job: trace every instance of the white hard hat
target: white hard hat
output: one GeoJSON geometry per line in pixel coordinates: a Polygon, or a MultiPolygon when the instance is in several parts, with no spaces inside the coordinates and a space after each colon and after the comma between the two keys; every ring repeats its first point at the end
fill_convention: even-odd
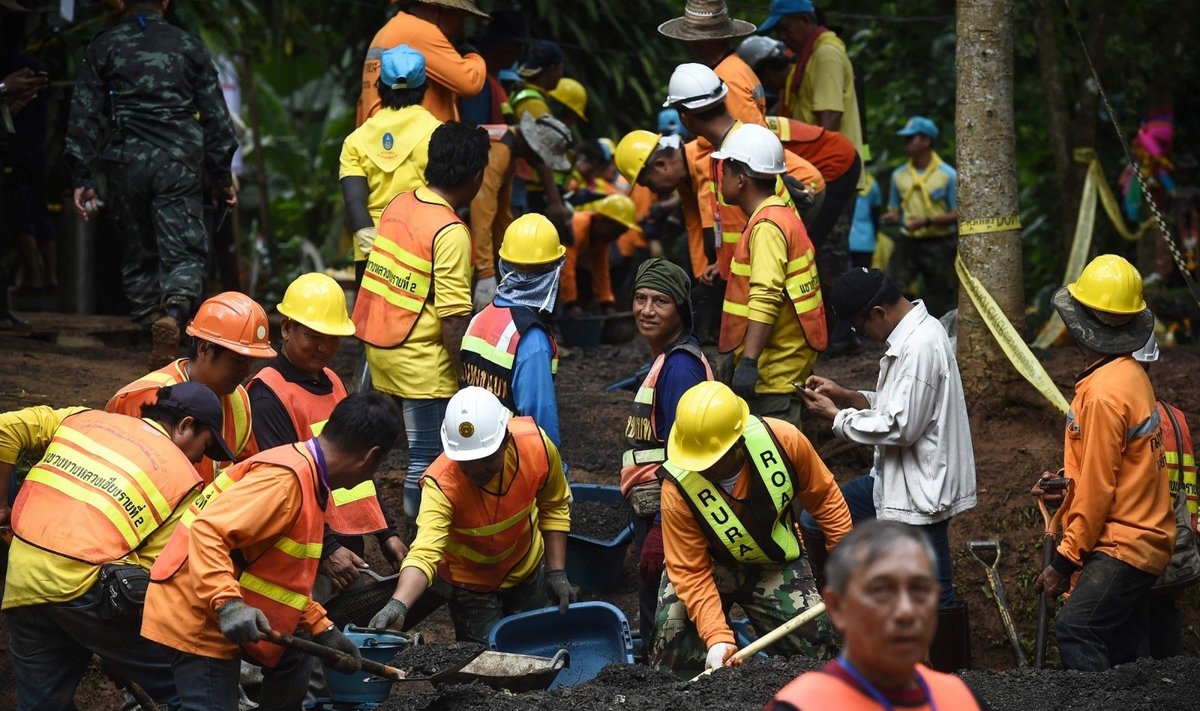
{"type": "Polygon", "coordinates": [[[783,148],[777,136],[767,128],[754,124],[745,124],[729,135],[719,149],[712,154],[712,158],[718,160],[732,159],[747,166],[752,177],[770,177],[782,174],[786,171],[783,148]]]}
{"type": "Polygon", "coordinates": [[[782,57],[785,46],[782,42],[765,36],[753,35],[742,41],[737,50],[738,55],[750,68],[755,69],[757,64],[768,57],[777,56],[782,57]]]}
{"type": "Polygon", "coordinates": [[[662,104],[664,108],[682,108],[688,110],[702,110],[723,101],[729,89],[712,69],[702,64],[694,63],[687,63],[677,66],[669,80],[667,100],[662,104]]]}
{"type": "Polygon", "coordinates": [[[491,392],[483,388],[472,386],[458,391],[449,401],[441,430],[441,438],[445,454],[451,461],[471,461],[485,458],[495,453],[506,438],[507,424],[512,414],[491,392]]]}
{"type": "Polygon", "coordinates": [[[1156,340],[1155,334],[1152,331],[1149,339],[1143,347],[1132,354],[1135,360],[1142,363],[1152,363],[1158,361],[1160,356],[1160,352],[1156,340]]]}

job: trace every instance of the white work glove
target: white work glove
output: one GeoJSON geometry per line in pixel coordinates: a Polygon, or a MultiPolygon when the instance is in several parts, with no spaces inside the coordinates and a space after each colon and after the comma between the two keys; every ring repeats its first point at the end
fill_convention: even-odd
{"type": "Polygon", "coordinates": [[[725,666],[726,662],[737,650],[737,646],[733,644],[724,642],[712,645],[708,650],[705,666],[706,670],[719,668],[725,666]]]}
{"type": "Polygon", "coordinates": [[[474,287],[473,300],[474,308],[476,312],[481,311],[493,301],[497,291],[497,281],[495,276],[480,278],[474,287]]]}
{"type": "Polygon", "coordinates": [[[376,227],[364,227],[354,232],[354,241],[355,245],[364,255],[369,254],[373,247],[377,232],[376,227]]]}

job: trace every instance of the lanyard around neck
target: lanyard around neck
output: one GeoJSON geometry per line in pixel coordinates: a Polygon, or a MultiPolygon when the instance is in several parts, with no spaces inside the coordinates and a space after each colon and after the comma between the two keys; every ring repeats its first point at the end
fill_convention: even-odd
{"type": "MultiPolygon", "coordinates": [[[[894,711],[895,707],[882,693],[879,689],[862,675],[843,653],[838,659],[839,663],[859,684],[868,695],[886,711],[894,711]]],[[[930,711],[937,711],[937,705],[927,683],[920,673],[914,670],[917,682],[927,700],[930,711]]]]}

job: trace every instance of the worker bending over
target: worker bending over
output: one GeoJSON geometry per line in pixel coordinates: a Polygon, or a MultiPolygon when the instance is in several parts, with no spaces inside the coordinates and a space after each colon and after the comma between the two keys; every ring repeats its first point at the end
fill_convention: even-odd
{"type": "Polygon", "coordinates": [[[565,573],[566,540],[570,527],[570,493],[556,447],[529,417],[513,417],[494,395],[479,387],[465,387],[451,399],[441,432],[445,451],[420,480],[425,490],[418,519],[418,535],[404,561],[394,596],[370,621],[373,629],[404,629],[418,623],[443,604],[448,603],[457,639],[483,642],[502,616],[543,607],[552,599],[563,613],[576,597],[565,573]]]}
{"type": "Polygon", "coordinates": [[[612,289],[609,254],[617,240],[629,230],[641,230],[636,218],[636,207],[629,196],[614,194],[580,207],[572,217],[574,242],[566,251],[566,264],[563,271],[561,297],[564,310],[576,316],[583,315],[577,272],[581,270],[590,276],[591,295],[593,304],[605,313],[614,312],[616,299],[612,289]]]}

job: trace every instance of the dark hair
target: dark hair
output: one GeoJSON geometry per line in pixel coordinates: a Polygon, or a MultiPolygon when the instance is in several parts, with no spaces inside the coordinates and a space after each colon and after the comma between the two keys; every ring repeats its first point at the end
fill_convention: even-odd
{"type": "Polygon", "coordinates": [[[762,191],[773,193],[776,191],[777,182],[777,178],[773,176],[768,178],[764,178],[752,175],[748,166],[741,162],[733,159],[725,159],[724,164],[725,170],[732,173],[744,176],[757,188],[762,191]]]}
{"type": "Polygon", "coordinates": [[[191,344],[188,353],[188,358],[195,361],[199,356],[199,345],[203,343],[207,344],[210,348],[214,349],[214,357],[221,355],[225,352],[233,352],[227,348],[216,343],[200,338],[190,337],[191,344]]]}
{"type": "Polygon", "coordinates": [[[425,171],[426,183],[432,188],[455,189],[466,185],[472,180],[487,166],[490,140],[486,131],[472,123],[450,121],[444,123],[434,130],[428,145],[428,161],[425,171]]]}
{"type": "Polygon", "coordinates": [[[755,72],[765,72],[778,71],[787,68],[790,62],[786,56],[780,54],[766,57],[758,62],[753,68],[755,72]]]}
{"type": "Polygon", "coordinates": [[[606,152],[604,148],[599,141],[592,139],[584,142],[575,147],[575,153],[577,158],[581,157],[592,163],[604,166],[610,164],[612,159],[606,152]]]}
{"type": "Polygon", "coordinates": [[[378,446],[385,457],[394,445],[401,428],[401,416],[388,398],[376,391],[351,394],[336,405],[320,435],[344,452],[361,453],[378,446]]]}
{"type": "Polygon", "coordinates": [[[853,530],[843,538],[831,553],[826,566],[826,586],[841,594],[846,593],[850,577],[896,549],[906,542],[914,543],[925,552],[932,573],[936,573],[937,559],[936,553],[926,534],[918,528],[895,521],[873,519],[854,526],[853,530]]]}
{"type": "Polygon", "coordinates": [[[695,120],[702,121],[709,121],[729,114],[725,99],[711,106],[696,110],[687,109],[680,104],[677,108],[680,112],[695,120]]]}
{"type": "Polygon", "coordinates": [[[175,409],[159,405],[156,403],[145,403],[140,406],[140,417],[146,419],[150,419],[168,429],[173,428],[188,415],[175,409]]]}
{"type": "Polygon", "coordinates": [[[428,83],[417,87],[406,89],[394,89],[380,80],[376,80],[376,86],[383,108],[392,109],[399,109],[419,104],[423,101],[428,83]]]}

